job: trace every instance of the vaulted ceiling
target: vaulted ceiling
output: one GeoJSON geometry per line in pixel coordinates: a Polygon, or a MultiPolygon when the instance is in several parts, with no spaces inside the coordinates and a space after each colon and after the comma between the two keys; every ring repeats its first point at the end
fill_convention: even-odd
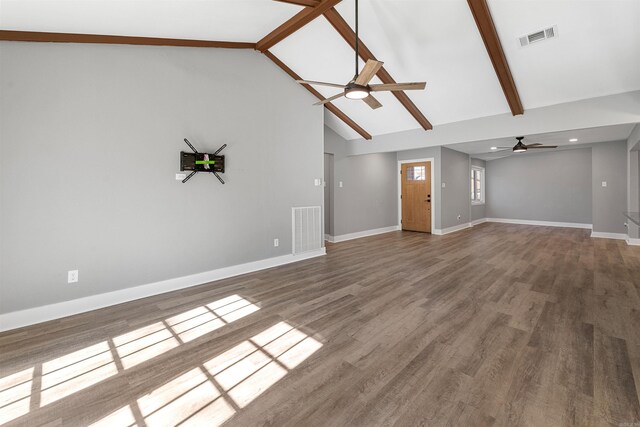
{"type": "MultiPolygon", "coordinates": [[[[640,1],[634,0],[521,0],[488,0],[490,11],[516,86],[525,110],[565,102],[640,89],[640,1]],[[518,37],[556,24],[559,37],[522,48],[518,43],[518,37]]],[[[428,81],[426,90],[406,93],[433,126],[511,112],[468,4],[466,0],[360,0],[360,37],[396,81],[428,81]]],[[[270,0],[0,0],[0,30],[39,31],[255,42],[301,11],[302,7],[270,0]]],[[[272,47],[270,51],[299,76],[305,79],[347,83],[354,75],[354,51],[322,15],[272,47]]],[[[375,94],[384,107],[373,111],[366,104],[341,98],[333,103],[370,134],[377,135],[422,127],[391,93],[375,94]]],[[[359,134],[330,112],[325,112],[327,124],[346,139],[360,138],[359,134]]],[[[353,0],[343,0],[335,8],[350,25],[354,22],[353,0]]],[[[315,87],[324,97],[336,94],[335,88],[315,87]]]]}

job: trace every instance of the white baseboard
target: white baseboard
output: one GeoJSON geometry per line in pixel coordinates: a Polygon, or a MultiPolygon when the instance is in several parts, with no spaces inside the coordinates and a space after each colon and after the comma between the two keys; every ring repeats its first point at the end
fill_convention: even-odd
{"type": "Polygon", "coordinates": [[[325,234],[324,236],[324,240],[326,241],[333,242],[333,236],[329,235],[330,234],[325,234]]]}
{"type": "Polygon", "coordinates": [[[465,229],[472,227],[472,223],[464,223],[458,225],[442,229],[433,229],[433,230],[432,234],[437,235],[444,235],[448,234],[465,229]]]}
{"type": "Polygon", "coordinates": [[[627,240],[628,236],[626,234],[622,233],[618,233],[598,232],[592,231],[590,237],[595,238],[617,239],[618,240],[627,240]]]}
{"type": "Polygon", "coordinates": [[[625,239],[627,244],[633,246],[640,246],[640,238],[631,238],[627,236],[625,239]]]}
{"type": "Polygon", "coordinates": [[[579,223],[557,222],[548,221],[526,220],[515,219],[493,218],[487,218],[486,221],[488,222],[505,223],[511,224],[532,225],[542,226],[559,227],[571,228],[592,229],[592,224],[579,223]]]}
{"type": "Polygon", "coordinates": [[[480,219],[479,219],[471,221],[471,226],[474,226],[487,222],[487,218],[482,218],[480,219]]]}
{"type": "Polygon", "coordinates": [[[352,233],[342,235],[334,236],[328,236],[329,238],[327,240],[333,243],[341,242],[349,240],[381,234],[399,230],[402,228],[398,225],[399,226],[392,226],[352,233]]]}
{"type": "Polygon", "coordinates": [[[222,279],[240,275],[325,255],[326,251],[324,247],[318,250],[295,255],[290,254],[218,269],[134,287],[72,300],[8,313],[0,315],[0,332],[64,317],[139,299],[194,286],[222,279]]]}

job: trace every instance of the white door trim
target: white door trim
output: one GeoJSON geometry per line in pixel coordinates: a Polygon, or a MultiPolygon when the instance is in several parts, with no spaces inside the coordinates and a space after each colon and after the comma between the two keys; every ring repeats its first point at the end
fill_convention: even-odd
{"type": "Polygon", "coordinates": [[[434,169],[435,163],[434,158],[420,158],[418,159],[402,160],[398,160],[398,172],[397,177],[398,181],[398,194],[397,198],[398,208],[398,225],[400,230],[402,230],[402,222],[401,224],[402,217],[401,194],[401,172],[402,164],[410,163],[423,162],[430,162],[431,187],[430,192],[432,201],[431,210],[431,233],[432,235],[435,227],[435,215],[434,202],[435,198],[434,189],[434,169]]]}

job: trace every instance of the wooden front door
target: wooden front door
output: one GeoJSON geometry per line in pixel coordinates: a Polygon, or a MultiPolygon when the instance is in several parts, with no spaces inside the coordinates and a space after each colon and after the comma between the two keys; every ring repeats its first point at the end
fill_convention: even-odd
{"type": "Polygon", "coordinates": [[[402,229],[410,231],[431,232],[431,162],[403,163],[401,169],[401,197],[402,229]]]}

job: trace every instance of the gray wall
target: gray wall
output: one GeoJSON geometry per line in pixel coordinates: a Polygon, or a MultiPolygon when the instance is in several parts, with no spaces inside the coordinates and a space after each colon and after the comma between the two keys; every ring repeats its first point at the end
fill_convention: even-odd
{"type": "Polygon", "coordinates": [[[345,147],[346,141],[329,128],[325,126],[325,152],[333,154],[332,199],[332,216],[330,220],[332,227],[330,235],[337,236],[374,229],[398,225],[396,198],[398,197],[396,172],[397,170],[396,153],[386,153],[357,156],[345,156],[345,147]],[[343,187],[339,187],[339,182],[343,182],[343,187]]]}
{"type": "MultiPolygon", "coordinates": [[[[640,212],[640,128],[640,124],[637,124],[627,140],[627,174],[627,211],[640,212]]],[[[628,220],[628,237],[635,239],[640,238],[640,227],[632,222],[628,220]]]]}
{"type": "Polygon", "coordinates": [[[626,220],[623,214],[627,209],[627,173],[626,169],[627,159],[627,145],[626,141],[595,144],[592,149],[592,169],[593,181],[592,192],[593,214],[593,232],[620,233],[627,234],[624,224],[626,220]],[[602,181],[607,182],[607,187],[602,187],[602,181]]]}
{"type": "MultiPolygon", "coordinates": [[[[486,214],[485,209],[486,203],[482,204],[471,204],[471,221],[473,221],[486,218],[486,214]]],[[[486,169],[486,161],[479,159],[471,159],[471,166],[478,166],[486,169]]],[[[487,180],[486,173],[485,169],[485,186],[487,180]]],[[[486,201],[486,187],[485,190],[485,203],[486,201]]],[[[471,189],[469,189],[469,193],[471,193],[471,189]]],[[[470,180],[469,183],[470,186],[470,180]]]]}
{"type": "Polygon", "coordinates": [[[333,181],[334,155],[326,153],[324,155],[324,233],[328,235],[333,235],[333,224],[334,220],[333,211],[333,203],[334,198],[333,181]]]}
{"type": "Polygon", "coordinates": [[[459,152],[442,146],[441,159],[441,186],[445,183],[445,187],[441,188],[441,229],[443,229],[470,222],[470,159],[468,154],[459,152]]]}
{"type": "Polygon", "coordinates": [[[499,218],[592,224],[592,157],[590,148],[542,153],[527,153],[489,161],[486,165],[486,212],[488,218],[499,218]]]}
{"type": "Polygon", "coordinates": [[[322,177],[323,110],[312,106],[313,98],[258,52],[212,49],[0,42],[0,239],[1,243],[0,314],[291,253],[291,206],[323,205],[322,187],[314,187],[313,179],[322,177]],[[227,142],[227,185],[221,185],[213,176],[198,174],[185,185],[174,179],[179,167],[179,151],[187,149],[182,138],[187,137],[202,151],[212,151],[227,142]],[[79,269],[79,284],[67,285],[66,270],[79,269]],[[273,248],[274,237],[280,237],[280,247],[273,248]]]}
{"type": "Polygon", "coordinates": [[[325,153],[329,153],[334,154],[336,158],[340,158],[348,156],[347,147],[347,141],[326,125],[324,128],[324,149],[325,153]]]}
{"type": "Polygon", "coordinates": [[[397,199],[397,183],[395,173],[397,166],[396,153],[382,153],[348,157],[335,160],[334,183],[334,235],[338,236],[356,232],[398,225],[397,205],[393,202],[397,199]],[[335,185],[341,181],[344,183],[342,188],[335,185]]]}

